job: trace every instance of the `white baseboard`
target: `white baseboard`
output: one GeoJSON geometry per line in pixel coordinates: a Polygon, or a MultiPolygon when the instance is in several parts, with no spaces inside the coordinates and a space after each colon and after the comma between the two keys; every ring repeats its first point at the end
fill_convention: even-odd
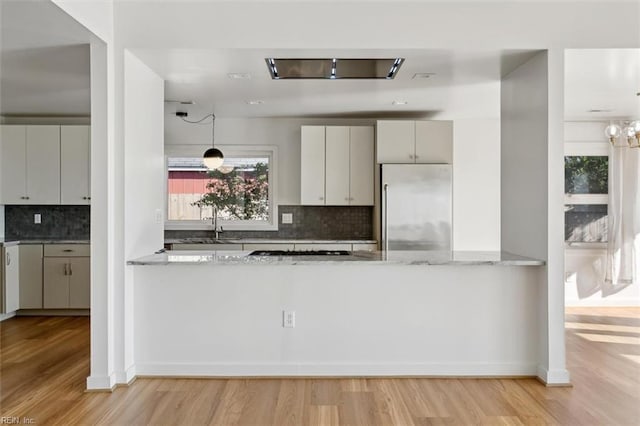
{"type": "Polygon", "coordinates": [[[108,376],[91,376],[87,377],[86,381],[87,391],[111,391],[115,388],[116,382],[116,374],[112,374],[108,376]]]}
{"type": "Polygon", "coordinates": [[[0,314],[0,322],[6,320],[15,316],[16,316],[16,311],[4,314],[0,314]]]}
{"type": "Polygon", "coordinates": [[[187,377],[191,376],[206,377],[229,377],[292,376],[430,376],[471,376],[475,377],[516,376],[526,376],[535,377],[537,373],[537,364],[442,364],[422,363],[400,364],[342,364],[312,363],[263,364],[219,363],[137,363],[136,368],[137,376],[160,376],[187,377]]]}
{"type": "Polygon", "coordinates": [[[550,386],[563,386],[571,384],[570,379],[570,375],[569,371],[565,369],[555,370],[549,370],[543,366],[538,366],[538,370],[537,377],[547,385],[550,386]]]}
{"type": "Polygon", "coordinates": [[[136,377],[136,369],[135,365],[131,365],[126,371],[117,372],[115,375],[115,381],[117,385],[127,385],[133,381],[136,377]]]}
{"type": "Polygon", "coordinates": [[[614,299],[598,298],[596,299],[577,299],[565,300],[565,306],[568,307],[624,307],[633,306],[635,307],[640,306],[640,299],[632,298],[634,299],[614,299]]]}

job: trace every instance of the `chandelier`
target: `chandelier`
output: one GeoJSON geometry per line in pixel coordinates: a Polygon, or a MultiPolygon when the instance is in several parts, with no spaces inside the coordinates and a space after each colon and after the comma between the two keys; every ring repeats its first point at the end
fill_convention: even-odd
{"type": "Polygon", "coordinates": [[[614,147],[622,147],[627,146],[631,148],[640,148],[640,120],[629,122],[624,122],[623,126],[612,123],[606,127],[605,134],[607,138],[614,147]],[[626,139],[626,146],[624,143],[624,139],[626,139]],[[622,138],[622,143],[618,142],[622,138]]]}

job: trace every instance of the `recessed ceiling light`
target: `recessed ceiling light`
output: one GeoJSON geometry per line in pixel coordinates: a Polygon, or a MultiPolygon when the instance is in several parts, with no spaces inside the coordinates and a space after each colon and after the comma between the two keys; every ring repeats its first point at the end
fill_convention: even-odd
{"type": "Polygon", "coordinates": [[[408,102],[404,100],[394,100],[393,102],[392,100],[392,105],[404,105],[408,104],[408,102]]]}
{"type": "Polygon", "coordinates": [[[231,79],[249,79],[251,78],[251,74],[249,73],[228,73],[227,76],[231,79]]]}
{"type": "Polygon", "coordinates": [[[264,101],[262,100],[246,100],[248,101],[244,101],[249,105],[259,105],[264,104],[264,101]]]}
{"type": "Polygon", "coordinates": [[[437,74],[434,73],[426,72],[423,73],[415,73],[412,78],[413,79],[427,79],[437,74]]]}

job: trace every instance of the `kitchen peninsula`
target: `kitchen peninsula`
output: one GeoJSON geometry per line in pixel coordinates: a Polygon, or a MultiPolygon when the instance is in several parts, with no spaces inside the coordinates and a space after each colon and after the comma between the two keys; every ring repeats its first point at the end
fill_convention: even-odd
{"type": "Polygon", "coordinates": [[[169,251],[129,261],[134,273],[135,374],[150,376],[534,376],[538,373],[541,340],[536,301],[540,290],[544,262],[500,252],[433,252],[423,251],[357,252],[347,256],[252,256],[246,251],[169,251]]]}

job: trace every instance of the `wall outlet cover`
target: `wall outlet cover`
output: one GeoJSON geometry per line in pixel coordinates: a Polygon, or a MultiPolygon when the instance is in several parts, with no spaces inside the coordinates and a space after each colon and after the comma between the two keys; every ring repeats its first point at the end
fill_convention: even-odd
{"type": "Polygon", "coordinates": [[[282,224],[292,224],[293,222],[293,213],[283,213],[282,216],[282,224]]]}
{"type": "Polygon", "coordinates": [[[34,214],[34,223],[37,224],[41,224],[41,214],[37,213],[38,214],[34,214]]]}
{"type": "Polygon", "coordinates": [[[288,311],[284,310],[283,313],[283,327],[286,328],[294,328],[295,326],[295,311],[288,311]]]}

